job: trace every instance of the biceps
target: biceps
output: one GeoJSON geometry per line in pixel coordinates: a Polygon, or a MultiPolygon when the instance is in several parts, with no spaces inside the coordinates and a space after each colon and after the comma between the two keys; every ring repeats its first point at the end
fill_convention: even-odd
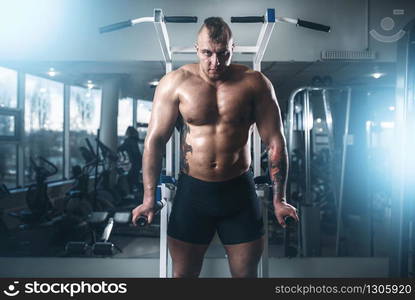
{"type": "Polygon", "coordinates": [[[170,106],[158,107],[156,104],[152,112],[148,132],[148,137],[154,137],[161,138],[165,143],[169,139],[172,133],[175,124],[179,114],[178,109],[174,106],[170,106]]]}
{"type": "Polygon", "coordinates": [[[156,137],[166,142],[169,138],[171,134],[179,114],[179,100],[175,97],[175,93],[171,90],[170,86],[164,82],[157,87],[154,99],[153,104],[147,136],[152,137],[156,137]]]}
{"type": "Polygon", "coordinates": [[[264,143],[268,146],[272,141],[284,139],[283,136],[283,131],[280,112],[278,105],[274,101],[270,100],[261,105],[256,111],[256,122],[259,134],[264,143]]]}

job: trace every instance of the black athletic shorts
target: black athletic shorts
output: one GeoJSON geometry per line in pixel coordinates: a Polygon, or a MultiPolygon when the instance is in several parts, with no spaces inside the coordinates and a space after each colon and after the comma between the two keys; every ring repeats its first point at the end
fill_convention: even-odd
{"type": "Polygon", "coordinates": [[[169,220],[168,229],[168,235],[173,238],[186,242],[198,244],[209,244],[217,230],[220,239],[223,244],[235,244],[247,242],[255,240],[261,237],[264,233],[261,207],[256,195],[252,171],[247,172],[235,178],[222,182],[208,182],[197,179],[182,173],[179,177],[177,190],[169,220]]]}

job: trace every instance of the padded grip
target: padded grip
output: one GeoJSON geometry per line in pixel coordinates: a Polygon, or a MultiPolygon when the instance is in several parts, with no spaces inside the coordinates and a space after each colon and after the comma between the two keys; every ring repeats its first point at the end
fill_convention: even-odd
{"type": "Polygon", "coordinates": [[[168,23],[197,23],[198,19],[197,17],[193,16],[165,16],[164,19],[165,22],[168,23]]]}
{"type": "Polygon", "coordinates": [[[244,17],[231,17],[231,23],[264,23],[265,19],[264,16],[248,16],[244,17]]]}
{"type": "Polygon", "coordinates": [[[328,26],[312,22],[302,20],[298,19],[298,24],[299,26],[315,30],[320,31],[326,32],[330,32],[330,26],[328,26]]]}
{"type": "Polygon", "coordinates": [[[109,25],[102,27],[99,28],[99,32],[102,33],[104,33],[114,31],[128,27],[131,27],[132,25],[132,21],[130,20],[126,21],[125,21],[109,25]]]}

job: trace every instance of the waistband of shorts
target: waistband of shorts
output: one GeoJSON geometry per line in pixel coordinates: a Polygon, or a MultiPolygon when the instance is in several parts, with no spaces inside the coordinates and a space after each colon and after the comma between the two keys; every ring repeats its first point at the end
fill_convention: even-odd
{"type": "Polygon", "coordinates": [[[209,185],[213,186],[220,185],[224,185],[231,184],[245,178],[252,178],[253,176],[251,169],[249,169],[243,173],[242,174],[227,180],[223,181],[205,181],[191,176],[185,173],[180,173],[179,176],[179,181],[180,179],[196,183],[197,184],[209,185]]]}

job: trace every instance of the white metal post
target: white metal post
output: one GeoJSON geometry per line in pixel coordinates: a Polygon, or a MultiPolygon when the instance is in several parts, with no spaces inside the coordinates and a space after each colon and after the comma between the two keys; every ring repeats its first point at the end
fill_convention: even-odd
{"type": "MultiPolygon", "coordinates": [[[[264,55],[275,24],[275,9],[268,9],[265,15],[265,21],[262,26],[256,45],[257,51],[253,58],[253,68],[257,71],[261,71],[261,63],[264,55]]],[[[269,260],[268,227],[268,191],[266,191],[262,200],[263,211],[263,220],[265,231],[264,249],[258,269],[258,277],[269,277],[269,260]]],[[[253,134],[253,144],[254,158],[253,160],[254,176],[261,176],[261,141],[256,125],[253,134]]]]}
{"type": "Polygon", "coordinates": [[[261,63],[267,47],[270,38],[275,25],[275,9],[268,9],[265,16],[265,21],[261,29],[256,45],[257,51],[254,57],[254,64],[259,64],[261,63]]]}
{"type": "Polygon", "coordinates": [[[25,173],[24,150],[25,138],[26,140],[25,131],[25,80],[26,76],[25,73],[18,72],[18,88],[17,95],[18,107],[21,112],[21,116],[20,121],[21,122],[19,130],[20,135],[18,144],[17,149],[17,185],[23,187],[25,179],[25,173]]]}
{"type": "MultiPolygon", "coordinates": [[[[264,248],[260,262],[258,266],[258,277],[265,278],[269,277],[269,256],[268,229],[268,191],[262,191],[262,197],[258,197],[261,202],[262,208],[262,213],[264,228],[264,248]]],[[[253,133],[253,161],[254,177],[261,176],[261,141],[257,127],[255,125],[253,133]]],[[[255,71],[261,71],[261,62],[255,62],[254,58],[253,67],[255,71]]],[[[252,141],[252,139],[249,140],[252,141]]]]}
{"type": "MultiPolygon", "coordinates": [[[[159,39],[160,45],[164,59],[166,63],[169,62],[171,63],[172,59],[170,44],[169,38],[165,22],[164,21],[164,17],[161,9],[155,9],[154,12],[154,24],[158,39],[159,39]]],[[[172,71],[171,70],[171,68],[170,70],[165,73],[172,71]]],[[[166,68],[167,70],[167,66],[166,64],[166,68]]]]}
{"type": "Polygon", "coordinates": [[[175,143],[174,152],[174,177],[177,178],[178,178],[180,170],[180,153],[181,149],[180,140],[180,132],[176,129],[175,129],[173,134],[174,134],[175,143]]]}
{"type": "MultiPolygon", "coordinates": [[[[254,177],[261,176],[261,140],[256,126],[254,126],[253,137],[253,163],[254,177]]],[[[259,71],[261,71],[261,64],[254,61],[253,66],[254,70],[259,71]]]]}
{"type": "MultiPolygon", "coordinates": [[[[172,262],[171,257],[168,251],[167,238],[167,228],[171,205],[169,199],[166,199],[166,204],[160,212],[160,250],[159,273],[160,278],[172,277],[172,262]]],[[[165,62],[165,72],[166,74],[172,71],[172,58],[168,33],[161,9],[154,9],[154,24],[165,62]]],[[[174,152],[175,136],[173,135],[166,144],[166,176],[173,176],[174,158],[174,152]]]]}
{"type": "Polygon", "coordinates": [[[64,171],[64,177],[65,179],[69,179],[70,175],[70,140],[69,142],[70,137],[69,132],[70,134],[70,86],[66,84],[64,86],[64,139],[63,144],[64,142],[64,159],[63,163],[64,171]]]}

